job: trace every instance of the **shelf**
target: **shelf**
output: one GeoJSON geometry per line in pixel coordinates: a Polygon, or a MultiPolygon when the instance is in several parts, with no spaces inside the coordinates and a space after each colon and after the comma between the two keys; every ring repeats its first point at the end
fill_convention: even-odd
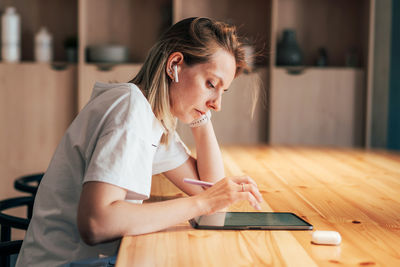
{"type": "Polygon", "coordinates": [[[322,47],[326,49],[328,58],[328,66],[344,66],[346,61],[346,56],[351,54],[350,50],[354,49],[353,55],[358,62],[358,66],[366,68],[368,55],[368,28],[370,0],[337,0],[333,1],[329,0],[280,0],[275,2],[277,3],[277,24],[275,34],[278,42],[280,40],[283,30],[288,28],[295,30],[297,41],[303,53],[304,61],[305,65],[314,65],[318,55],[318,50],[322,47]]]}
{"type": "Polygon", "coordinates": [[[98,63],[86,62],[85,64],[84,62],[84,67],[95,67],[100,71],[112,71],[116,69],[130,68],[140,68],[143,64],[143,62],[133,63],[116,63],[118,64],[112,63],[98,63]]]}
{"type": "Polygon", "coordinates": [[[275,69],[294,69],[311,70],[309,69],[316,70],[332,70],[339,69],[344,70],[342,69],[355,70],[359,70],[363,68],[358,67],[354,67],[336,66],[319,67],[315,66],[275,66],[275,69]]]}
{"type": "Polygon", "coordinates": [[[28,1],[22,0],[16,0],[12,1],[0,1],[0,10],[3,11],[5,7],[13,5],[20,16],[21,26],[21,59],[24,61],[31,61],[34,57],[34,40],[35,34],[39,31],[40,27],[45,26],[49,31],[53,38],[53,59],[57,61],[64,61],[66,58],[66,53],[64,47],[64,41],[71,36],[77,36],[77,12],[78,14],[77,4],[78,0],[59,0],[55,1],[41,0],[32,0],[28,1]]]}
{"type": "MultiPolygon", "coordinates": [[[[251,45],[255,46],[255,51],[260,52],[266,55],[269,53],[269,49],[268,45],[270,41],[271,31],[271,0],[254,0],[250,1],[244,0],[238,0],[234,1],[226,0],[220,0],[216,2],[213,0],[204,0],[200,1],[196,0],[181,0],[176,1],[179,6],[174,15],[174,22],[190,17],[208,17],[223,21],[227,23],[235,25],[240,36],[251,45]]],[[[262,58],[256,58],[256,64],[267,65],[268,57],[264,57],[262,58]]]]}
{"type": "Polygon", "coordinates": [[[0,60],[0,66],[3,68],[10,68],[18,70],[27,67],[29,67],[33,69],[39,68],[43,70],[64,71],[72,68],[76,71],[77,63],[61,62],[43,63],[31,61],[24,61],[16,63],[12,63],[2,62],[0,60]]]}
{"type": "Polygon", "coordinates": [[[125,46],[129,49],[130,55],[130,60],[134,62],[143,62],[148,51],[165,29],[171,25],[172,7],[172,0],[166,0],[144,1],[136,0],[88,0],[81,3],[85,12],[81,26],[80,39],[82,39],[83,49],[91,45],[117,44],[125,46]]]}
{"type": "Polygon", "coordinates": [[[273,70],[284,71],[290,75],[302,75],[311,71],[311,72],[316,73],[320,73],[322,74],[328,72],[342,71],[355,72],[359,71],[363,71],[365,70],[361,68],[349,67],[326,67],[306,66],[277,66],[273,68],[275,69],[273,70]]]}

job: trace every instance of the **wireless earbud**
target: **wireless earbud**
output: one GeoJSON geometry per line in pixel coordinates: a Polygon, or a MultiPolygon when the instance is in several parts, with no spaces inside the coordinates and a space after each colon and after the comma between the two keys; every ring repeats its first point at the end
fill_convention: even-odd
{"type": "Polygon", "coordinates": [[[174,80],[175,82],[179,82],[178,76],[177,65],[175,65],[173,66],[174,72],[174,80]]]}

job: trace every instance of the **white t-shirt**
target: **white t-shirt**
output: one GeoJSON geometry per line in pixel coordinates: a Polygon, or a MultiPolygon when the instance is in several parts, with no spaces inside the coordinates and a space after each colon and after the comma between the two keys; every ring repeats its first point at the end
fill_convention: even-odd
{"type": "Polygon", "coordinates": [[[113,84],[96,83],[90,101],[79,114],[68,129],[61,141],[42,180],[36,196],[33,216],[26,234],[17,262],[17,266],[56,266],[76,260],[97,257],[101,255],[115,255],[118,249],[119,241],[93,246],[86,245],[80,237],[76,221],[78,205],[83,183],[90,181],[99,181],[116,185],[129,191],[125,200],[140,203],[150,195],[152,175],[173,169],[184,163],[189,158],[187,149],[176,133],[171,137],[169,148],[159,143],[164,129],[161,124],[156,118],[147,100],[137,86],[129,83],[113,84]]]}

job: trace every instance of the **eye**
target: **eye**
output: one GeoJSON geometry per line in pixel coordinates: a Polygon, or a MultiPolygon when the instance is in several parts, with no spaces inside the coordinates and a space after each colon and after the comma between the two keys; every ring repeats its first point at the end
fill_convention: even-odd
{"type": "Polygon", "coordinates": [[[208,87],[212,88],[216,88],[215,87],[212,82],[208,81],[207,80],[208,87]]]}

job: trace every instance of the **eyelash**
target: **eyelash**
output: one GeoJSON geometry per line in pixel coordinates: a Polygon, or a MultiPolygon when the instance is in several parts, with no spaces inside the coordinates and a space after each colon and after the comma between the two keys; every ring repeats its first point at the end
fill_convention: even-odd
{"type": "MultiPolygon", "coordinates": [[[[215,87],[209,80],[208,83],[209,87],[213,88],[214,90],[215,88],[215,87]]],[[[227,92],[228,90],[229,89],[225,89],[224,92],[227,92]]]]}
{"type": "Polygon", "coordinates": [[[215,86],[209,81],[208,82],[209,87],[214,88],[215,90],[215,86]]]}

